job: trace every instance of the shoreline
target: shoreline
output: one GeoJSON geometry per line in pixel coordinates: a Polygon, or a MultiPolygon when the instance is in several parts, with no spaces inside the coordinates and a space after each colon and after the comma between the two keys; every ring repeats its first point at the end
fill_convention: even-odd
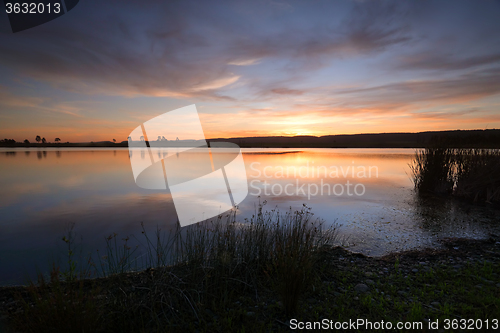
{"type": "MultiPolygon", "coordinates": [[[[223,142],[231,142],[236,144],[241,148],[266,149],[299,149],[314,148],[323,149],[327,148],[336,149],[422,149],[429,146],[426,144],[418,144],[414,145],[400,144],[346,144],[342,145],[322,144],[292,144],[288,145],[268,143],[270,144],[250,144],[228,141],[223,142]]],[[[70,143],[68,144],[33,144],[27,145],[23,144],[7,145],[0,145],[0,148],[7,149],[17,149],[36,148],[40,149],[45,148],[124,148],[129,148],[128,144],[104,144],[98,143],[92,144],[80,143],[70,143]]],[[[500,147],[496,144],[490,144],[486,145],[455,145],[444,146],[445,148],[460,149],[458,148],[475,149],[499,149],[500,147]]],[[[180,145],[178,146],[152,147],[155,148],[166,148],[189,147],[193,147],[188,145],[180,145]]]]}
{"type": "MultiPolygon", "coordinates": [[[[471,318],[475,312],[480,320],[500,318],[500,298],[496,297],[500,292],[500,237],[492,235],[489,239],[480,240],[459,238],[441,239],[443,249],[428,248],[395,252],[379,257],[372,257],[350,251],[338,246],[329,248],[324,255],[324,267],[312,290],[307,290],[299,302],[299,312],[293,317],[284,313],[278,297],[266,287],[250,292],[236,290],[229,314],[207,305],[200,305],[195,314],[199,317],[198,325],[201,330],[222,329],[231,321],[240,320],[244,328],[258,327],[260,331],[289,331],[291,317],[305,321],[313,321],[331,317],[332,312],[344,319],[355,318],[398,320],[434,320],[440,318],[471,318]],[[474,304],[476,297],[491,305],[484,309],[474,304]],[[217,323],[222,318],[223,324],[217,323]],[[381,302],[384,306],[375,305],[381,302]]],[[[124,273],[103,278],[82,280],[85,287],[98,286],[101,291],[95,298],[104,302],[123,293],[127,295],[142,294],[154,283],[156,276],[162,276],[166,272],[182,279],[183,264],[156,269],[152,268],[137,272],[124,273]]],[[[29,287],[25,286],[0,287],[0,321],[7,321],[23,313],[19,295],[28,298],[29,287]]],[[[179,323],[180,327],[173,331],[182,331],[190,328],[179,323]]],[[[179,316],[193,319],[193,313],[179,316]]],[[[61,283],[63,287],[71,283],[61,283]]]]}
{"type": "MultiPolygon", "coordinates": [[[[428,246],[422,247],[418,246],[413,248],[401,250],[397,250],[379,255],[371,255],[353,250],[348,247],[340,245],[334,245],[330,248],[336,252],[344,252],[347,256],[354,257],[364,258],[368,260],[374,260],[389,261],[401,257],[405,258],[446,255],[452,246],[449,244],[461,244],[466,246],[466,248],[472,249],[471,245],[484,246],[493,242],[497,242],[500,248],[500,236],[490,234],[489,238],[475,238],[453,237],[448,237],[437,239],[435,246],[428,246]]],[[[27,288],[29,284],[10,284],[6,285],[0,285],[0,294],[2,289],[17,288],[27,288]]],[[[111,276],[106,277],[85,278],[84,281],[89,281],[101,279],[107,279],[111,276]]],[[[135,271],[133,270],[126,273],[133,274],[139,274],[145,271],[146,269],[135,271]]],[[[165,266],[170,268],[176,265],[165,266]]]]}

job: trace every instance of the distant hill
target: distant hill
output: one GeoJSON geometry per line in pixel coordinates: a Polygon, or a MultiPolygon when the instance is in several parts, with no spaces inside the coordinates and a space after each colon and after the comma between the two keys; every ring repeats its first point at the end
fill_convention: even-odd
{"type": "MultiPolygon", "coordinates": [[[[232,142],[243,148],[420,148],[428,146],[484,148],[500,148],[500,129],[491,129],[487,130],[464,130],[442,131],[433,131],[414,133],[389,133],[365,134],[316,136],[296,136],[292,137],[280,136],[258,137],[220,138],[207,139],[208,142],[232,142]]],[[[26,144],[6,139],[0,141],[0,147],[112,147],[128,147],[128,141],[123,141],[119,143],[108,141],[80,143],[47,143],[43,144],[33,143],[26,144]]],[[[169,146],[189,146],[193,140],[169,141],[169,146]]],[[[153,146],[160,145],[156,142],[151,142],[153,146]]],[[[139,142],[133,142],[135,146],[139,142]]]]}
{"type": "Polygon", "coordinates": [[[500,148],[500,130],[494,129],[488,130],[466,130],[444,131],[434,131],[414,133],[390,133],[368,134],[338,135],[331,135],[318,137],[312,136],[306,136],[284,137],[285,136],[261,137],[224,138],[210,139],[207,141],[214,142],[219,141],[237,143],[241,148],[250,147],[261,147],[278,148],[276,147],[303,148],[311,147],[320,148],[419,148],[431,145],[455,147],[500,148]]]}

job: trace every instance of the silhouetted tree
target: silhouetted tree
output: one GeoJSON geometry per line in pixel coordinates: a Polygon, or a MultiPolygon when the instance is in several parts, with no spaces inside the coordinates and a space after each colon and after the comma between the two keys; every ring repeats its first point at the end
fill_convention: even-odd
{"type": "Polygon", "coordinates": [[[145,140],[143,135],[142,137],[141,135],[140,140],[143,141],[145,140]]]}
{"type": "Polygon", "coordinates": [[[43,136],[42,140],[42,144],[43,142],[45,145],[46,141],[46,140],[43,136]]]}
{"type": "Polygon", "coordinates": [[[36,140],[39,144],[41,140],[41,137],[38,135],[36,136],[36,140]]]}
{"type": "Polygon", "coordinates": [[[24,142],[25,144],[29,144],[31,142],[27,139],[25,139],[24,142]]]}
{"type": "Polygon", "coordinates": [[[161,136],[158,136],[157,141],[161,141],[161,136]]]}
{"type": "Polygon", "coordinates": [[[55,138],[55,142],[59,142],[62,140],[59,138],[55,138]]]}
{"type": "Polygon", "coordinates": [[[116,139],[113,139],[113,142],[116,143],[116,139]]]}

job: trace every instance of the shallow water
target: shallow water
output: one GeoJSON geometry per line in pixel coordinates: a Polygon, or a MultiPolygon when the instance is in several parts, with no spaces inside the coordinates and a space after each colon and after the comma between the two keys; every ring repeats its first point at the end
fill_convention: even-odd
{"type": "MultiPolygon", "coordinates": [[[[437,239],[444,237],[461,237],[482,238],[498,231],[499,212],[488,207],[474,206],[448,200],[421,202],[414,195],[409,166],[414,153],[413,149],[242,149],[249,187],[249,195],[239,204],[238,217],[241,220],[254,214],[257,203],[267,201],[265,209],[300,209],[304,203],[311,208],[316,217],[323,219],[326,224],[340,224],[341,241],[352,250],[371,255],[380,255],[393,251],[426,246],[438,246],[437,239]]],[[[77,238],[77,252],[83,254],[103,248],[106,236],[117,232],[119,239],[135,234],[128,243],[133,246],[142,242],[140,222],[144,223],[147,232],[153,232],[157,226],[167,231],[176,225],[177,218],[171,195],[164,190],[148,190],[137,187],[132,174],[128,149],[33,149],[0,150],[0,268],[0,284],[20,283],[28,276],[33,277],[37,267],[43,271],[54,261],[64,261],[65,244],[61,239],[74,222],[77,238]]]]}

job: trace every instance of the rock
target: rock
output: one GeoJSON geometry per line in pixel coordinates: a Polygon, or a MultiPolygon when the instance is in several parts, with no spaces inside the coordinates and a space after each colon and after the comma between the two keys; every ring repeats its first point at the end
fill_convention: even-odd
{"type": "Polygon", "coordinates": [[[440,303],[438,302],[431,302],[431,305],[435,307],[439,307],[440,305],[440,303]]]}
{"type": "Polygon", "coordinates": [[[412,269],[413,274],[414,273],[418,273],[419,270],[415,268],[416,269],[412,269]]]}
{"type": "Polygon", "coordinates": [[[404,291],[400,290],[398,291],[397,292],[397,293],[403,296],[405,296],[407,293],[404,291]]]}
{"type": "Polygon", "coordinates": [[[368,279],[365,281],[367,283],[365,284],[372,285],[376,283],[373,281],[374,280],[368,279]]]}
{"type": "Polygon", "coordinates": [[[368,292],[369,288],[366,284],[358,283],[360,284],[357,284],[354,288],[355,291],[362,293],[368,292]]]}
{"type": "Polygon", "coordinates": [[[255,312],[248,312],[245,314],[249,317],[251,317],[255,316],[255,312]]]}

